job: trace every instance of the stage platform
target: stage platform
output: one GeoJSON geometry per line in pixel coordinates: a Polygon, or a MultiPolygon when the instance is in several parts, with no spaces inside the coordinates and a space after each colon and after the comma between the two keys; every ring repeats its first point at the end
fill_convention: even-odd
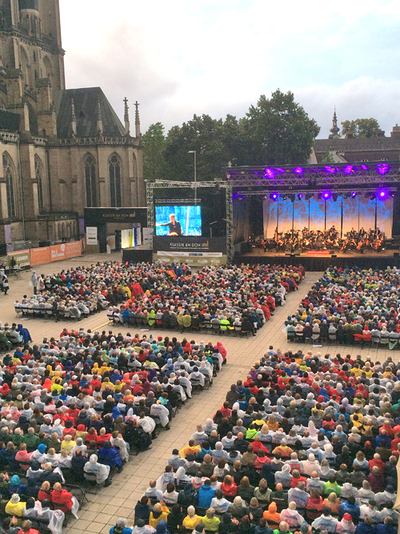
{"type": "Polygon", "coordinates": [[[300,254],[296,252],[294,255],[282,253],[266,252],[264,253],[262,249],[254,249],[250,252],[234,256],[234,264],[248,263],[251,264],[269,264],[303,265],[306,271],[325,271],[329,266],[346,267],[354,267],[380,269],[385,269],[388,267],[400,267],[400,258],[397,251],[385,251],[378,253],[369,251],[364,254],[348,253],[337,253],[336,258],[329,253],[327,254],[323,251],[318,251],[313,254],[305,253],[300,254]]]}

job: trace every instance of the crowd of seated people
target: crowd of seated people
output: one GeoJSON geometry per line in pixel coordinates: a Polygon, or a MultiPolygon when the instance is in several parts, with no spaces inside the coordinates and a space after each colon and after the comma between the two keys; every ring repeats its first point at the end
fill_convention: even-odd
{"type": "Polygon", "coordinates": [[[400,271],[396,268],[389,268],[384,271],[370,269],[362,270],[358,268],[345,269],[334,267],[330,267],[302,300],[297,313],[287,318],[286,325],[288,340],[323,342],[331,341],[346,345],[358,344],[388,348],[392,350],[400,346],[400,319],[399,315],[400,307],[399,293],[400,287],[400,271]]]}
{"type": "Polygon", "coordinates": [[[173,450],[163,473],[158,480],[152,480],[136,506],[134,534],[157,532],[190,533],[287,534],[291,533],[366,534],[397,534],[398,513],[394,508],[397,490],[397,474],[396,467],[400,452],[400,384],[397,380],[400,367],[389,360],[383,364],[338,355],[334,357],[290,352],[283,354],[271,347],[251,369],[246,380],[232,385],[221,408],[203,425],[199,425],[186,446],[173,450]]]}
{"type": "Polygon", "coordinates": [[[214,319],[227,320],[226,328],[241,324],[242,318],[254,330],[254,323],[258,326],[269,319],[272,310],[284,302],[286,293],[295,289],[305,274],[303,267],[285,267],[273,265],[214,267],[204,267],[193,275],[187,265],[168,265],[161,263],[114,263],[108,262],[63,272],[51,278],[51,286],[30,297],[25,295],[22,300],[14,303],[16,313],[30,316],[78,320],[94,312],[109,308],[109,317],[116,321],[122,321],[134,327],[149,326],[162,326],[169,329],[195,327],[200,327],[206,315],[206,322],[214,319]],[[185,310],[189,311],[190,324],[185,316],[185,310]]]}
{"type": "Polygon", "coordinates": [[[98,485],[110,486],[114,474],[121,471],[131,452],[149,449],[161,429],[168,430],[172,418],[176,412],[194,393],[212,385],[213,379],[226,360],[227,353],[222,344],[198,343],[184,339],[180,342],[175,338],[159,338],[109,332],[74,331],[63,328],[59,339],[44,339],[40,345],[20,345],[4,356],[0,372],[0,532],[8,534],[38,530],[60,534],[69,514],[77,516],[80,498],[84,495],[82,484],[95,490],[98,485]]]}
{"type": "Polygon", "coordinates": [[[278,234],[276,231],[274,238],[261,240],[260,245],[265,251],[270,250],[274,250],[277,252],[292,252],[296,251],[303,252],[318,250],[330,250],[338,252],[356,252],[363,253],[367,251],[373,251],[380,252],[385,249],[386,239],[385,234],[379,228],[366,230],[362,227],[358,231],[353,228],[342,237],[340,237],[339,231],[333,226],[326,230],[321,230],[305,228],[303,230],[295,229],[278,234]]]}

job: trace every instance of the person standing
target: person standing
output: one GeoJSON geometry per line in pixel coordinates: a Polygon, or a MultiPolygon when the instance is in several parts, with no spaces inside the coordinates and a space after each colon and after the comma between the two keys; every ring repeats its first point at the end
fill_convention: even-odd
{"type": "Polygon", "coordinates": [[[38,278],[35,270],[34,272],[33,270],[30,282],[31,287],[32,285],[34,295],[38,294],[37,293],[38,282],[38,278]]]}

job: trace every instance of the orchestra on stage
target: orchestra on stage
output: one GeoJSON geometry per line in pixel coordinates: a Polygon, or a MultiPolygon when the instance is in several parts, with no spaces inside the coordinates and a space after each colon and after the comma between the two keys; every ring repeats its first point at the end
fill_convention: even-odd
{"type": "Polygon", "coordinates": [[[260,247],[265,251],[274,251],[280,253],[296,252],[301,253],[311,251],[321,251],[326,250],[343,253],[364,253],[368,251],[380,252],[384,250],[386,241],[385,233],[379,230],[379,228],[366,230],[362,227],[358,232],[353,228],[342,237],[336,228],[333,226],[326,230],[314,230],[307,228],[301,230],[295,229],[280,233],[276,230],[273,238],[269,239],[262,239],[258,242],[260,247]]]}

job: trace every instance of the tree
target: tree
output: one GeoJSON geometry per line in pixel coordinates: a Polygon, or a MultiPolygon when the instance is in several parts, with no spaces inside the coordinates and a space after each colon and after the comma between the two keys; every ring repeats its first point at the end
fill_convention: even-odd
{"type": "Polygon", "coordinates": [[[165,159],[164,155],[166,143],[166,139],[164,133],[164,126],[159,122],[151,125],[142,137],[143,151],[143,171],[145,179],[153,181],[159,179],[166,178],[165,173],[165,159]]]}
{"type": "Polygon", "coordinates": [[[352,132],[354,137],[365,138],[376,137],[380,130],[379,122],[375,119],[371,118],[369,119],[358,119],[351,121],[347,120],[341,123],[342,127],[341,135],[345,137],[348,132],[352,132]]]}
{"type": "Polygon", "coordinates": [[[168,132],[165,155],[168,177],[175,180],[189,181],[193,180],[194,170],[194,156],[188,151],[196,151],[196,167],[198,180],[208,180],[223,176],[221,169],[229,162],[229,154],[225,143],[226,139],[224,135],[223,121],[213,119],[208,115],[198,116],[194,115],[192,120],[180,126],[175,126],[168,132]]]}
{"type": "Polygon", "coordinates": [[[328,150],[326,150],[323,157],[320,163],[327,164],[335,163],[334,157],[333,157],[332,153],[328,150]]]}
{"type": "Polygon", "coordinates": [[[301,164],[306,163],[310,155],[313,142],[320,129],[314,119],[310,119],[302,106],[296,103],[292,92],[283,93],[278,88],[268,100],[265,95],[261,95],[256,106],[251,106],[246,116],[241,122],[244,133],[244,137],[248,148],[245,163],[250,164],[268,165],[301,164]]]}

